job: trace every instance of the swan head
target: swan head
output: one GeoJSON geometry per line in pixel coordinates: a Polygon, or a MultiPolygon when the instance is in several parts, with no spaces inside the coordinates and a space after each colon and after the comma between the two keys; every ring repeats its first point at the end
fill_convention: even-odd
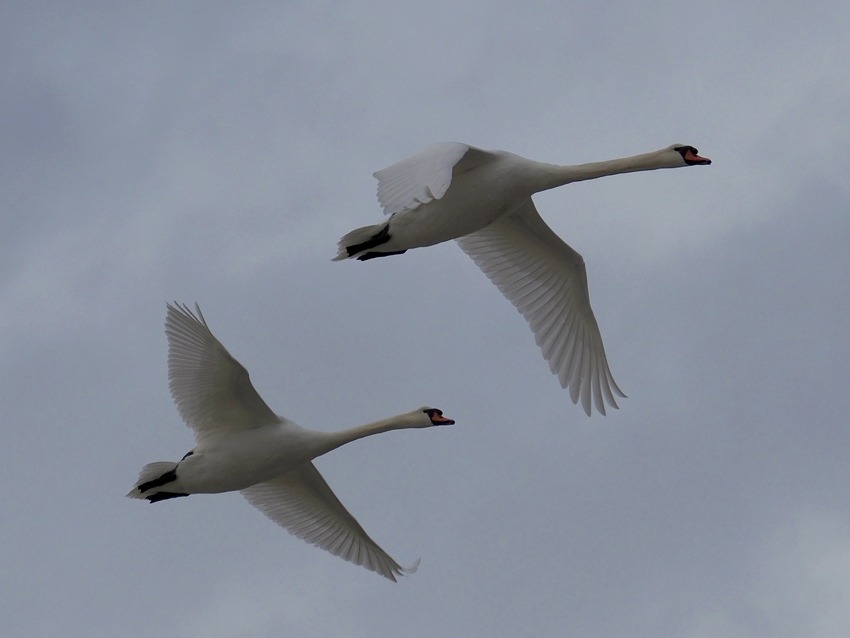
{"type": "Polygon", "coordinates": [[[712,163],[710,159],[699,156],[698,151],[695,147],[689,145],[679,144],[673,144],[662,151],[666,153],[674,153],[679,157],[675,157],[676,166],[709,165],[712,163]]]}
{"type": "Polygon", "coordinates": [[[420,419],[421,419],[422,423],[421,427],[427,427],[439,425],[451,425],[455,424],[455,421],[443,416],[443,411],[437,408],[433,408],[426,406],[424,406],[413,413],[420,419]],[[419,415],[424,415],[426,419],[424,419],[419,415]]]}

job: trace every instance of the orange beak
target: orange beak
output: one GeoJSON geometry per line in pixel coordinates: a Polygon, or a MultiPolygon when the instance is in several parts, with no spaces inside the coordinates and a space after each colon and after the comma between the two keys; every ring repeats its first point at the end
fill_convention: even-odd
{"type": "Polygon", "coordinates": [[[690,149],[685,150],[684,158],[686,163],[696,165],[711,165],[711,160],[707,158],[698,155],[690,149]]]}

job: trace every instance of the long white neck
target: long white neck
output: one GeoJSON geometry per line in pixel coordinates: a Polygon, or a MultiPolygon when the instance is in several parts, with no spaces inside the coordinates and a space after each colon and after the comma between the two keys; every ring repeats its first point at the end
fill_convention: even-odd
{"type": "Polygon", "coordinates": [[[316,436],[317,444],[317,452],[314,457],[320,456],[351,442],[359,439],[393,430],[418,428],[427,427],[433,425],[427,415],[420,411],[414,411],[362,425],[334,432],[323,432],[311,431],[316,436]]]}
{"type": "Polygon", "coordinates": [[[662,150],[611,160],[568,166],[548,164],[541,164],[540,177],[544,187],[539,190],[546,190],[570,183],[625,173],[679,167],[684,165],[675,152],[671,154],[667,148],[662,150]]]}

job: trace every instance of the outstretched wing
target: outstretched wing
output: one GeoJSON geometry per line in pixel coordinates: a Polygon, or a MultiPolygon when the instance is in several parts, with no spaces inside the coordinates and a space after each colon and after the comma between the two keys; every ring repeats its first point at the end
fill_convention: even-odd
{"type": "Polygon", "coordinates": [[[197,304],[197,316],[184,305],[168,303],[165,327],[169,347],[168,358],[169,386],[174,400],[183,419],[194,432],[197,440],[230,431],[257,427],[280,421],[279,417],[267,406],[252,385],[247,371],[225,348],[210,331],[197,304]]]}
{"type": "Polygon", "coordinates": [[[386,215],[390,215],[406,210],[413,210],[423,204],[442,197],[449,188],[454,173],[468,170],[494,159],[494,155],[486,151],[461,143],[446,142],[432,145],[421,152],[373,174],[378,181],[377,197],[386,215]]]}
{"type": "Polygon", "coordinates": [[[461,247],[528,321],[544,357],[564,388],[568,388],[574,404],[580,399],[585,412],[591,415],[591,402],[602,415],[606,413],[605,402],[616,408],[615,394],[625,397],[614,380],[609,369],[599,328],[590,305],[584,260],[546,225],[529,198],[518,210],[478,231],[457,240],[461,247]]]}
{"type": "Polygon", "coordinates": [[[299,468],[271,481],[257,484],[240,491],[248,501],[272,520],[292,534],[343,559],[364,567],[394,581],[402,573],[415,571],[419,561],[410,568],[403,568],[374,542],[351,514],[344,507],[312,463],[307,463],[299,468]]]}

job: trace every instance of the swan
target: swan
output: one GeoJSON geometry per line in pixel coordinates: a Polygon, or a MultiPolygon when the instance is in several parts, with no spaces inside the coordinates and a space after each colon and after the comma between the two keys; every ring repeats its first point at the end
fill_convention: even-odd
{"type": "Polygon", "coordinates": [[[415,571],[419,561],[404,569],[376,544],[340,502],[311,461],[349,442],[391,430],[450,425],[455,423],[436,408],[424,407],[392,417],[336,432],[308,430],[273,412],[253,388],[247,370],[232,356],[211,332],[197,303],[196,314],[184,305],[168,305],[165,329],[168,341],[168,371],[170,392],[183,419],[194,432],[197,445],[178,462],[157,462],[146,465],[128,496],[154,502],[194,494],[239,491],[257,509],[292,534],[335,555],[395,581],[398,575],[415,571]]]}
{"type": "Polygon", "coordinates": [[[610,373],[598,325],[590,305],[584,259],[553,232],[540,216],[531,198],[532,194],[571,183],[622,173],[712,164],[691,145],[674,144],[660,150],[619,159],[568,166],[541,163],[504,151],[483,150],[463,143],[437,143],[419,153],[373,174],[378,181],[377,197],[388,219],[378,224],[355,229],[340,238],[338,255],[332,260],[356,259],[363,261],[455,239],[460,246],[528,321],[537,343],[563,388],[568,388],[574,404],[580,399],[584,410],[590,417],[593,403],[600,414],[606,415],[605,403],[617,409],[615,396],[626,397],[610,373]]]}

